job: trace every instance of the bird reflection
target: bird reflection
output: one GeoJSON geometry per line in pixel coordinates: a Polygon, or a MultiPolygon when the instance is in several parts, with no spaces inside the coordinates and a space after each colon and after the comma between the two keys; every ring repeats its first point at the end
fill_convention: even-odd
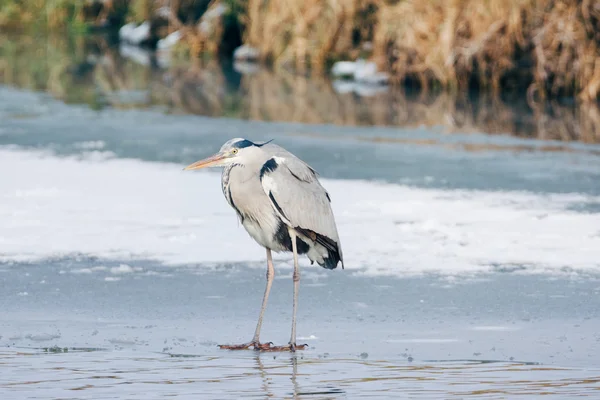
{"type": "Polygon", "coordinates": [[[292,370],[292,374],[291,379],[293,386],[294,391],[293,392],[293,398],[296,399],[298,398],[299,390],[297,379],[297,373],[298,363],[296,355],[291,357],[292,370]]]}
{"type": "MultiPolygon", "coordinates": [[[[267,398],[279,397],[271,390],[274,385],[272,384],[274,376],[287,376],[287,373],[268,374],[268,368],[272,369],[276,368],[278,369],[283,368],[287,369],[288,365],[291,365],[291,374],[290,379],[292,383],[291,393],[288,392],[292,399],[298,399],[299,397],[300,391],[297,379],[298,371],[298,360],[296,356],[291,356],[289,360],[289,364],[278,365],[269,367],[265,367],[262,357],[269,357],[269,355],[261,354],[257,352],[254,357],[262,382],[261,388],[267,398]]],[[[284,383],[284,390],[286,388],[284,383]]]]}
{"type": "Polygon", "coordinates": [[[263,362],[262,362],[260,354],[256,353],[254,357],[257,367],[260,376],[262,380],[262,384],[261,387],[264,392],[266,397],[274,397],[273,393],[269,390],[269,379],[268,375],[265,370],[263,362]]]}

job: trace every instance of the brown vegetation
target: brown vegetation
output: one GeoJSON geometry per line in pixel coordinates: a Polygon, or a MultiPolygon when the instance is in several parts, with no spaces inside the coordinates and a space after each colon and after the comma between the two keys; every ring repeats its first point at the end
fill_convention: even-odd
{"type": "Polygon", "coordinates": [[[129,0],[28,0],[24,1],[16,0],[0,0],[0,30],[23,30],[45,28],[52,30],[65,30],[68,26],[83,29],[87,27],[118,26],[122,24],[129,9],[129,0]]]}
{"type": "Polygon", "coordinates": [[[381,67],[390,71],[396,82],[415,82],[424,89],[436,84],[461,91],[474,87],[498,94],[503,89],[527,89],[530,101],[549,96],[575,96],[584,101],[594,101],[600,97],[600,2],[593,0],[435,0],[426,1],[406,0],[383,6],[379,11],[378,25],[375,37],[375,57],[381,67]]]}
{"type": "Polygon", "coordinates": [[[596,101],[600,95],[600,1],[596,0],[402,0],[312,0],[302,1],[248,0],[244,15],[240,17],[245,26],[244,41],[259,49],[262,57],[278,66],[293,66],[302,73],[307,67],[320,72],[328,63],[342,58],[353,59],[370,48],[372,41],[373,57],[381,69],[389,72],[394,83],[416,85],[426,91],[434,86],[457,91],[475,89],[499,94],[503,90],[527,91],[531,103],[550,97],[575,96],[582,101],[596,101]]]}
{"type": "Polygon", "coordinates": [[[526,96],[531,107],[548,99],[572,96],[583,102],[597,102],[600,98],[600,0],[244,0],[8,0],[0,0],[0,28],[23,25],[34,25],[42,18],[49,27],[59,27],[64,20],[91,24],[110,21],[115,24],[120,22],[150,20],[155,41],[175,30],[183,32],[183,39],[174,49],[195,58],[204,53],[231,52],[240,40],[259,50],[260,58],[278,68],[302,73],[310,71],[317,75],[324,72],[334,61],[362,57],[376,61],[381,70],[389,72],[393,84],[418,86],[424,92],[434,89],[444,89],[459,93],[475,90],[496,95],[511,91],[526,96]],[[226,7],[226,13],[214,12],[220,7],[226,7]]]}
{"type": "Polygon", "coordinates": [[[358,46],[367,41],[375,22],[374,15],[374,2],[370,0],[308,0],[302,1],[248,0],[244,15],[239,18],[245,27],[244,42],[259,49],[262,58],[270,61],[277,66],[290,66],[303,73],[309,66],[312,70],[320,71],[332,60],[358,55],[358,46]]]}
{"type": "Polygon", "coordinates": [[[382,126],[443,128],[445,133],[485,133],[570,142],[600,143],[600,107],[595,103],[586,103],[575,106],[565,106],[552,101],[536,105],[530,111],[524,102],[504,101],[492,95],[471,99],[446,93],[410,95],[397,91],[386,91],[371,97],[336,91],[329,81],[321,77],[306,77],[281,70],[277,74],[263,68],[243,77],[233,88],[216,60],[197,60],[192,64],[172,66],[167,70],[153,69],[124,58],[118,48],[110,47],[102,38],[79,36],[71,41],[65,41],[64,37],[50,36],[42,40],[26,36],[17,40],[0,37],[0,82],[37,91],[46,91],[55,97],[68,102],[88,104],[93,107],[137,108],[155,105],[168,108],[172,112],[220,117],[225,116],[244,119],[358,126],[382,126]]]}

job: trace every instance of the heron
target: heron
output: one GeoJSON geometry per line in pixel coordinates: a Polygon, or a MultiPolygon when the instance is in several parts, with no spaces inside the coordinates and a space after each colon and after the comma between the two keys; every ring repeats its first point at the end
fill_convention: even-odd
{"type": "Polygon", "coordinates": [[[183,170],[196,170],[207,167],[222,167],[221,186],[224,197],[251,238],[266,249],[267,272],[266,277],[266,286],[254,335],[250,342],[237,345],[219,345],[220,349],[239,350],[251,348],[264,351],[288,351],[304,350],[307,344],[296,344],[296,320],[300,274],[298,263],[298,255],[306,254],[312,266],[315,262],[322,267],[333,271],[340,262],[343,270],[344,265],[341,245],[331,205],[331,197],[319,181],[317,172],[305,162],[290,152],[272,142],[256,143],[244,138],[234,138],[224,143],[217,153],[187,166],[183,170]],[[272,342],[260,343],[259,338],[264,314],[275,273],[273,264],[272,253],[293,252],[293,301],[291,335],[288,346],[272,346],[272,342]]]}

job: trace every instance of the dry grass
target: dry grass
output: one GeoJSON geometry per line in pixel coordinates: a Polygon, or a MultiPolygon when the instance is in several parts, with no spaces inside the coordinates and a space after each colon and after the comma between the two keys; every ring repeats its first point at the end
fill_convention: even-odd
{"type": "Polygon", "coordinates": [[[85,29],[89,26],[98,26],[107,21],[113,24],[118,24],[122,23],[129,6],[129,0],[25,0],[0,0],[0,30],[23,30],[45,28],[52,30],[63,30],[67,28],[85,29]]]}
{"type": "Polygon", "coordinates": [[[550,96],[575,96],[584,101],[597,100],[600,94],[600,3],[596,0],[432,0],[428,1],[406,0],[392,5],[384,5],[380,8],[375,40],[375,58],[380,66],[391,72],[395,82],[413,82],[426,90],[433,85],[463,91],[473,87],[490,91],[497,94],[504,89],[528,90],[531,102],[550,96]]]}
{"type": "Polygon", "coordinates": [[[65,27],[65,21],[83,24],[112,15],[128,13],[130,21],[152,20],[152,33],[157,38],[175,30],[181,30],[185,37],[176,48],[177,52],[196,58],[205,53],[215,54],[232,47],[231,25],[241,30],[243,42],[258,49],[262,59],[279,69],[294,70],[302,74],[311,71],[315,75],[322,74],[334,60],[369,57],[375,60],[382,70],[388,71],[396,84],[412,84],[426,91],[441,88],[460,93],[473,89],[497,95],[510,90],[525,94],[531,107],[553,98],[572,96],[583,102],[597,102],[600,97],[600,0],[284,0],[108,0],[101,3],[105,9],[96,10],[100,0],[0,0],[0,28],[34,26],[40,21],[50,27],[65,27]],[[220,4],[228,6],[227,13],[208,22],[203,15],[220,4]],[[170,8],[170,17],[159,16],[158,9],[170,8]]]}
{"type": "Polygon", "coordinates": [[[321,71],[331,60],[346,56],[356,48],[356,42],[352,36],[369,29],[364,25],[370,14],[369,9],[376,3],[371,0],[307,0],[303,1],[289,0],[248,0],[245,12],[239,19],[245,27],[244,42],[258,48],[263,59],[271,61],[275,66],[293,67],[300,72],[304,72],[309,68],[314,71],[321,71]]]}
{"type": "Polygon", "coordinates": [[[221,1],[217,0],[134,0],[137,8],[149,12],[151,16],[145,17],[139,13],[133,13],[133,19],[139,22],[150,19],[152,25],[160,26],[162,31],[156,33],[159,38],[175,31],[181,31],[183,40],[176,47],[175,51],[177,56],[183,55],[187,58],[197,58],[205,54],[215,55],[220,52],[222,46],[226,46],[224,34],[226,26],[226,20],[231,14],[231,5],[227,4],[229,11],[217,16],[213,14],[222,4],[236,2],[236,0],[221,1]],[[157,11],[160,7],[169,10],[167,18],[159,17],[157,11]]]}
{"type": "Polygon", "coordinates": [[[79,4],[75,4],[71,1],[67,0],[33,0],[24,2],[11,0],[0,0],[0,28],[7,29],[22,29],[25,27],[41,24],[53,29],[59,26],[65,26],[68,21],[72,21],[78,19],[81,14],[82,8],[79,4]]]}
{"type": "MultiPolygon", "coordinates": [[[[414,83],[425,91],[435,86],[459,92],[475,89],[494,94],[512,90],[527,94],[531,105],[549,98],[572,95],[583,101],[597,101],[600,95],[600,1],[596,0],[369,0],[222,0],[232,7],[243,29],[243,42],[258,49],[262,59],[279,68],[292,69],[302,74],[309,70],[318,73],[323,72],[332,61],[366,56],[363,44],[373,41],[373,57],[382,69],[390,72],[394,83],[414,83]]],[[[217,35],[203,42],[212,43],[222,38],[217,35]]]]}

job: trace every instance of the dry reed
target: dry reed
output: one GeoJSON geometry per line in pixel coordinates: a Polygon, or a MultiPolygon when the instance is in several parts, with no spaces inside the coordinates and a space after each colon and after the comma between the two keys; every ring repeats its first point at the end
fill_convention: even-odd
{"type": "Polygon", "coordinates": [[[74,41],[66,41],[62,36],[49,36],[41,40],[27,36],[12,40],[0,36],[0,82],[39,91],[47,91],[54,97],[70,102],[87,103],[93,106],[105,104],[118,108],[146,107],[150,104],[167,106],[174,112],[204,115],[217,117],[226,116],[245,119],[359,126],[443,127],[447,133],[484,133],[543,139],[600,143],[600,107],[593,102],[567,107],[552,101],[535,105],[531,112],[523,102],[503,101],[492,95],[480,97],[473,100],[445,93],[413,96],[391,91],[371,97],[360,97],[352,93],[338,94],[327,79],[320,77],[306,77],[283,70],[276,74],[264,69],[243,77],[236,90],[225,90],[227,80],[220,65],[214,60],[203,62],[197,59],[195,65],[172,66],[166,71],[148,68],[123,57],[116,48],[111,48],[100,38],[80,36],[74,41]],[[120,94],[146,92],[142,103],[120,101],[120,94]],[[103,61],[91,65],[87,64],[88,54],[95,54],[91,58],[103,61]]]}
{"type": "Polygon", "coordinates": [[[428,1],[407,0],[391,5],[382,5],[379,11],[377,29],[375,35],[375,59],[382,68],[390,71],[395,82],[414,82],[425,90],[434,85],[461,91],[474,88],[489,90],[497,94],[506,89],[528,90],[531,103],[549,96],[575,96],[584,101],[597,100],[600,94],[600,3],[596,0],[432,0],[428,1]]]}
{"type": "Polygon", "coordinates": [[[118,25],[122,24],[129,9],[129,0],[29,0],[25,1],[11,0],[0,0],[0,30],[20,30],[37,29],[41,27],[51,30],[63,30],[68,27],[82,29],[92,26],[101,26],[105,24],[118,25]]]}
{"type": "Polygon", "coordinates": [[[90,4],[100,4],[99,0],[30,0],[26,1],[0,0],[0,28],[21,25],[34,25],[42,18],[49,27],[63,27],[66,20],[83,23],[129,12],[129,18],[138,21],[151,19],[154,39],[179,29],[185,38],[175,48],[179,51],[196,58],[204,53],[218,53],[232,44],[223,43],[233,39],[226,34],[227,24],[238,24],[243,42],[258,49],[261,59],[280,69],[292,69],[302,74],[308,71],[322,73],[336,60],[369,57],[390,74],[394,84],[413,84],[426,92],[433,88],[442,88],[459,93],[476,90],[496,95],[509,91],[525,94],[530,106],[535,108],[549,99],[574,96],[581,102],[597,102],[600,97],[600,0],[302,0],[102,0],[103,9],[91,8],[90,4]],[[226,4],[228,12],[208,21],[207,12],[226,4]],[[168,17],[164,16],[165,7],[169,9],[168,17]]]}
{"type": "Polygon", "coordinates": [[[300,72],[304,72],[309,68],[314,71],[321,71],[330,61],[349,55],[357,46],[355,35],[369,28],[364,25],[369,16],[369,9],[375,2],[371,0],[307,0],[303,1],[289,0],[248,0],[245,15],[240,16],[240,21],[246,28],[243,38],[244,42],[258,49],[262,58],[271,62],[276,66],[293,67],[300,72]]]}

